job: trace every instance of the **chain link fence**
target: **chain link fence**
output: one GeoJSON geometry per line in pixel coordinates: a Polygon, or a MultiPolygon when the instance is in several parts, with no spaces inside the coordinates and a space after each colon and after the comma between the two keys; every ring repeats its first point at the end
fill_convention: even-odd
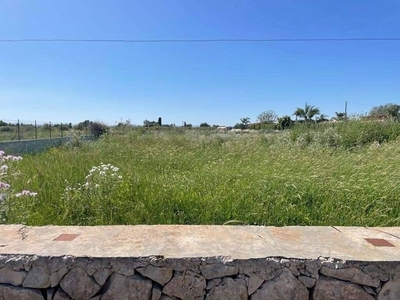
{"type": "Polygon", "coordinates": [[[91,122],[87,121],[74,125],[71,123],[57,123],[36,121],[16,120],[0,120],[0,141],[30,140],[37,139],[47,139],[72,136],[93,136],[91,122]]]}

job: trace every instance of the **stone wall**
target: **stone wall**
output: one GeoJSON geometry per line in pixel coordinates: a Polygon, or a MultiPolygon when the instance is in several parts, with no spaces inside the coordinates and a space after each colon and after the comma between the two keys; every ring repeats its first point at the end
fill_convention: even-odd
{"type": "Polygon", "coordinates": [[[389,300],[400,299],[400,262],[369,262],[343,261],[321,258],[317,260],[305,260],[274,258],[235,260],[230,260],[225,257],[209,258],[170,258],[154,257],[132,258],[96,258],[65,256],[57,257],[46,257],[34,255],[0,255],[0,300],[18,299],[23,300],[55,300],[74,299],[78,300],[93,299],[99,300],[120,299],[156,300],[179,299],[227,299],[231,300],[240,299],[280,299],[320,300],[327,299],[370,299],[389,300]]]}
{"type": "MultiPolygon", "coordinates": [[[[44,139],[30,140],[16,141],[0,142],[0,150],[4,150],[7,154],[20,155],[30,153],[40,152],[52,147],[57,147],[71,140],[73,137],[59,137],[61,138],[44,139]]],[[[81,139],[84,140],[91,140],[95,138],[92,136],[82,136],[81,139]]]]}

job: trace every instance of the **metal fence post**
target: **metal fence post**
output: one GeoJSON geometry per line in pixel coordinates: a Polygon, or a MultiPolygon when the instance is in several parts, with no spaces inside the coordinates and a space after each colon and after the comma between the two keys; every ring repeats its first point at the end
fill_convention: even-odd
{"type": "Polygon", "coordinates": [[[18,140],[19,142],[21,138],[20,133],[20,122],[18,118],[17,129],[18,140]]]}
{"type": "Polygon", "coordinates": [[[37,139],[37,128],[36,119],[35,122],[35,139],[37,139]]]}
{"type": "Polygon", "coordinates": [[[63,137],[63,132],[62,125],[64,124],[60,123],[61,137],[63,137]]]}
{"type": "Polygon", "coordinates": [[[51,138],[51,122],[49,122],[50,134],[50,140],[51,138]]]}

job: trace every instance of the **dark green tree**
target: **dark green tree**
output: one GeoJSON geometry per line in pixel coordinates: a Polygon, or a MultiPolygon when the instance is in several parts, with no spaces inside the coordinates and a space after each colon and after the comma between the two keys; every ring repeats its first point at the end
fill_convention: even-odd
{"type": "Polygon", "coordinates": [[[371,109],[369,115],[373,117],[380,117],[384,116],[388,117],[399,118],[400,114],[400,105],[391,103],[388,103],[386,104],[374,107],[371,109]]]}
{"type": "Polygon", "coordinates": [[[320,109],[314,106],[310,105],[306,103],[304,108],[296,108],[295,112],[292,114],[296,116],[296,121],[298,117],[301,118],[302,118],[307,122],[312,120],[315,116],[320,114],[320,109]]]}
{"type": "Polygon", "coordinates": [[[234,129],[244,129],[247,127],[242,123],[237,123],[234,125],[234,129]]]}
{"type": "Polygon", "coordinates": [[[246,126],[246,125],[250,124],[250,118],[248,117],[243,117],[245,118],[241,118],[240,120],[242,124],[246,126]]]}
{"type": "Polygon", "coordinates": [[[281,130],[283,130],[289,128],[293,123],[291,117],[286,115],[287,116],[285,116],[278,118],[278,123],[277,128],[281,130]]]}

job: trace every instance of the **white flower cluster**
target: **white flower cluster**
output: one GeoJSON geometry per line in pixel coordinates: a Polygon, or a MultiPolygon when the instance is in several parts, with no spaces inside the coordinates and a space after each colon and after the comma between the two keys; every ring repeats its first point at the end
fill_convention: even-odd
{"type": "MultiPolygon", "coordinates": [[[[122,181],[122,176],[118,174],[119,168],[114,166],[110,164],[104,164],[102,163],[98,166],[93,166],[90,170],[87,176],[85,177],[86,181],[82,184],[78,183],[76,187],[67,186],[65,189],[65,192],[80,191],[80,192],[87,191],[89,192],[93,190],[99,189],[100,187],[104,190],[110,188],[117,183],[122,181]]],[[[69,183],[66,181],[67,185],[69,183]]]]}
{"type": "Polygon", "coordinates": [[[28,191],[30,190],[24,190],[21,192],[16,194],[16,197],[29,196],[34,197],[39,193],[28,191]]]}
{"type": "MultiPolygon", "coordinates": [[[[1,181],[1,179],[7,177],[8,173],[9,166],[6,165],[8,161],[18,161],[23,160],[21,156],[7,155],[6,156],[4,151],[0,150],[0,165],[0,176],[0,204],[4,203],[4,202],[7,198],[8,197],[12,196],[11,194],[12,192],[10,188],[10,184],[6,182],[1,181]]],[[[38,194],[27,190],[23,190],[22,192],[15,194],[15,197],[21,197],[25,196],[34,197],[38,194]]]]}
{"type": "Polygon", "coordinates": [[[97,174],[101,176],[106,176],[117,177],[118,179],[122,179],[122,176],[117,174],[117,173],[119,170],[119,168],[114,166],[110,164],[104,164],[102,163],[98,166],[93,166],[89,173],[86,177],[86,179],[90,179],[91,178],[97,174]]]}

